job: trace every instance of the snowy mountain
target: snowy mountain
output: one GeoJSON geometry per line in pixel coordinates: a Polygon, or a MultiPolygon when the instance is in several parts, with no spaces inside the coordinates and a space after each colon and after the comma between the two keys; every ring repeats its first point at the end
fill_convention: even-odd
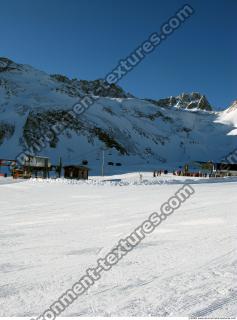
{"type": "Polygon", "coordinates": [[[236,129],[231,130],[228,134],[229,135],[237,135],[237,104],[237,100],[233,102],[231,106],[222,113],[220,115],[218,119],[219,122],[228,125],[232,126],[236,129]]]}
{"type": "Polygon", "coordinates": [[[126,92],[117,85],[111,84],[107,89],[97,92],[103,80],[87,81],[68,78],[62,75],[49,75],[30,66],[19,64],[5,58],[0,58],[0,158],[14,158],[28,147],[32,147],[36,153],[50,156],[53,162],[57,162],[59,157],[63,158],[63,163],[78,163],[86,159],[93,170],[98,170],[101,162],[101,150],[105,149],[106,162],[120,162],[124,166],[133,166],[138,168],[142,166],[168,166],[172,163],[183,163],[190,160],[220,160],[227,154],[237,147],[236,135],[237,131],[237,102],[223,112],[217,112],[213,111],[205,96],[198,93],[185,94],[161,100],[139,99],[126,92]],[[66,113],[85,95],[101,96],[77,121],[72,118],[66,130],[59,136],[54,135],[46,148],[40,150],[35,147],[42,137],[53,125],[60,124],[66,113]]]}

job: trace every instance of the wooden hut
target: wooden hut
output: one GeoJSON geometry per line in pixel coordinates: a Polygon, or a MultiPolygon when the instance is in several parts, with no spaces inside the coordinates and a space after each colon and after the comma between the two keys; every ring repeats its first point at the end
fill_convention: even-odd
{"type": "Polygon", "coordinates": [[[88,176],[89,168],[85,167],[86,166],[74,165],[67,165],[69,166],[64,166],[64,177],[68,179],[88,179],[88,176]]]}

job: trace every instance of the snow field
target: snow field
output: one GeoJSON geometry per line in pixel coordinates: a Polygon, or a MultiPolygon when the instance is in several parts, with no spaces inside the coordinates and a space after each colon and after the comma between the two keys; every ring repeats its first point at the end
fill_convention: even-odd
{"type": "MultiPolygon", "coordinates": [[[[70,288],[84,274],[86,269],[95,265],[98,258],[107,254],[120,239],[126,237],[154,211],[158,211],[161,205],[179,189],[182,181],[158,184],[133,184],[139,179],[137,174],[111,178],[130,181],[128,185],[114,185],[110,182],[102,183],[84,183],[72,184],[60,181],[50,181],[42,183],[38,181],[27,181],[11,184],[0,184],[0,204],[1,208],[0,221],[0,272],[1,276],[0,295],[0,316],[38,316],[54,302],[66,290],[70,288]]],[[[186,316],[231,317],[236,316],[237,306],[236,301],[237,287],[236,228],[237,224],[236,213],[236,182],[203,183],[199,182],[192,185],[196,192],[188,200],[137,247],[109,271],[103,274],[101,279],[90,290],[71,305],[65,312],[63,316],[186,316]]],[[[144,180],[153,181],[147,176],[144,172],[144,180]]],[[[97,181],[108,179],[100,177],[97,181]]]]}

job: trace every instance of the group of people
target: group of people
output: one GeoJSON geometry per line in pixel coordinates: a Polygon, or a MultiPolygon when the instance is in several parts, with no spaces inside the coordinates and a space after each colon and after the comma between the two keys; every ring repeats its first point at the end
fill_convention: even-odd
{"type": "MultiPolygon", "coordinates": [[[[182,170],[177,170],[175,171],[174,169],[173,174],[173,175],[180,176],[184,176],[201,177],[208,177],[209,175],[209,174],[201,172],[186,172],[182,170]]],[[[153,177],[157,177],[162,175],[163,174],[168,174],[168,170],[154,170],[153,173],[153,177]]]]}
{"type": "Polygon", "coordinates": [[[161,176],[163,174],[168,174],[168,170],[154,170],[153,173],[153,177],[161,176]]]}
{"type": "Polygon", "coordinates": [[[207,173],[199,172],[187,172],[179,170],[175,171],[173,171],[173,175],[182,176],[200,177],[208,177],[211,176],[207,173]]]}

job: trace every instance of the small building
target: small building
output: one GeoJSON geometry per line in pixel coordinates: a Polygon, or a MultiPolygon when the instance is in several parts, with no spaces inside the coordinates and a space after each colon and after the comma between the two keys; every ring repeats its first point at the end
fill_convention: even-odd
{"type": "Polygon", "coordinates": [[[69,166],[64,166],[64,177],[68,179],[88,179],[88,176],[89,168],[85,167],[86,166],[76,165],[67,165],[69,166]]]}
{"type": "MultiPolygon", "coordinates": [[[[210,161],[205,162],[203,161],[193,161],[189,163],[189,166],[192,166],[192,168],[196,168],[200,172],[205,174],[206,173],[210,175],[211,176],[217,177],[230,176],[237,176],[237,163],[217,163],[210,161]]],[[[195,171],[194,169],[192,170],[195,171]]]]}
{"type": "Polygon", "coordinates": [[[213,171],[217,174],[221,175],[222,176],[228,175],[229,176],[237,176],[237,163],[215,163],[214,165],[214,169],[213,171]]]}
{"type": "Polygon", "coordinates": [[[40,156],[36,156],[28,155],[26,160],[25,161],[25,165],[30,167],[37,168],[50,168],[51,166],[50,159],[47,157],[40,156]]]}
{"type": "Polygon", "coordinates": [[[48,157],[38,156],[27,155],[27,157],[23,166],[23,169],[25,173],[27,176],[31,176],[33,175],[36,177],[41,177],[45,178],[49,177],[49,172],[51,169],[51,163],[49,158],[48,157]]]}

